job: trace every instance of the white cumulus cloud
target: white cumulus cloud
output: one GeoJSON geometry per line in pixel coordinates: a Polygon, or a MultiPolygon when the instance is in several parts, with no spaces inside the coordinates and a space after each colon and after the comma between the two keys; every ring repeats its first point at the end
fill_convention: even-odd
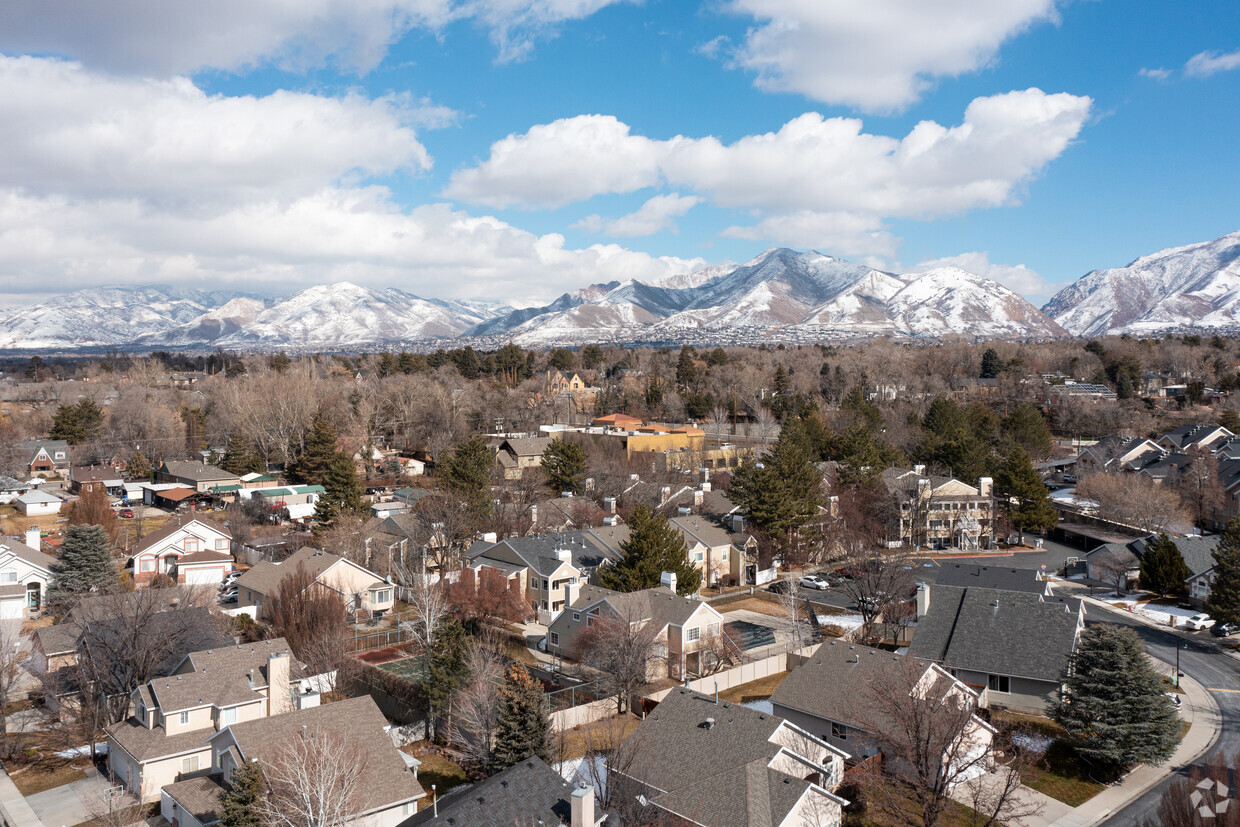
{"type": "Polygon", "coordinates": [[[1091,98],[1030,89],[974,99],[967,108],[961,124],[949,127],[923,120],[902,138],[865,133],[858,118],[826,118],[812,111],[793,119],[774,132],[745,136],[728,145],[713,137],[657,140],[633,134],[628,126],[611,116],[587,115],[564,119],[495,142],[488,158],[477,166],[455,171],[444,195],[494,207],[556,207],[602,194],[626,193],[662,185],[685,189],[718,206],[757,211],[759,221],[750,227],[730,227],[728,236],[825,246],[824,238],[840,241],[840,248],[890,249],[894,241],[881,225],[886,218],[931,218],[1016,202],[1021,188],[1067,148],[1090,116],[1091,98]]]}
{"type": "Polygon", "coordinates": [[[612,220],[606,220],[597,215],[589,215],[575,223],[572,227],[590,232],[604,232],[611,237],[633,237],[648,236],[663,231],[677,232],[678,228],[674,219],[685,214],[703,200],[696,196],[682,196],[678,193],[669,193],[655,196],[649,199],[636,211],[612,220]]]}
{"type": "Polygon", "coordinates": [[[756,84],[764,90],[797,93],[826,103],[850,105],[864,111],[898,111],[917,100],[936,78],[953,77],[985,67],[993,61],[1002,43],[1041,22],[1058,20],[1055,0],[881,0],[877,2],[839,2],[835,0],[728,0],[724,9],[757,21],[731,55],[732,63],[756,74],[756,84]]]}
{"type": "Polygon", "coordinates": [[[1206,51],[1195,55],[1187,61],[1184,70],[1186,76],[1198,78],[1205,78],[1220,72],[1240,69],[1240,51],[1221,53],[1214,51],[1206,51]]]}
{"type": "Polygon", "coordinates": [[[619,0],[315,0],[210,0],[206,2],[182,2],[178,0],[56,0],[8,0],[0,5],[0,52],[51,54],[81,59],[89,65],[127,73],[167,75],[190,73],[209,68],[237,71],[268,63],[299,72],[328,62],[345,71],[366,73],[380,63],[390,46],[413,29],[436,31],[457,20],[471,19],[489,31],[503,61],[525,56],[539,38],[553,35],[559,23],[584,18],[619,0]]]}
{"type": "Polygon", "coordinates": [[[1144,67],[1138,71],[1139,76],[1159,80],[1166,80],[1171,76],[1172,71],[1165,68],[1152,68],[1144,67]]]}

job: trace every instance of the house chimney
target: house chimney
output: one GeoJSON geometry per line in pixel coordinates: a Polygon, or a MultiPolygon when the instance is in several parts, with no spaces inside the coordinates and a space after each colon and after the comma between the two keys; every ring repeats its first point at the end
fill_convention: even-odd
{"type": "Polygon", "coordinates": [[[616,497],[607,497],[603,499],[604,510],[611,514],[616,514],[616,497]]]}
{"type": "Polygon", "coordinates": [[[660,579],[660,585],[669,588],[672,592],[676,591],[677,585],[677,577],[674,572],[662,571],[660,579]]]}
{"type": "Polygon", "coordinates": [[[704,497],[704,490],[694,490],[694,505],[699,507],[702,505],[704,497]]]}
{"type": "Polygon", "coordinates": [[[268,660],[268,687],[269,715],[274,716],[292,711],[293,707],[289,686],[290,680],[290,660],[288,652],[280,652],[269,655],[268,660]]]}
{"type": "Polygon", "coordinates": [[[734,514],[732,520],[732,529],[734,533],[743,533],[745,530],[745,516],[738,514],[734,514]]]}
{"type": "Polygon", "coordinates": [[[530,515],[532,523],[537,524],[538,520],[538,506],[533,504],[530,508],[530,515]]]}
{"type": "Polygon", "coordinates": [[[670,498],[671,493],[671,489],[669,486],[665,486],[660,489],[660,506],[665,505],[670,498]]]}
{"type": "Polygon", "coordinates": [[[712,483],[706,481],[701,484],[700,489],[703,492],[710,492],[712,489],[712,483]]]}
{"type": "Polygon", "coordinates": [[[38,527],[30,527],[25,534],[25,545],[37,551],[41,549],[41,534],[38,527]]]}
{"type": "Polygon", "coordinates": [[[913,467],[914,474],[920,476],[924,476],[926,467],[924,464],[918,464],[913,467]]]}
{"type": "Polygon", "coordinates": [[[979,480],[979,495],[983,497],[989,497],[992,495],[993,483],[993,479],[990,477],[981,477],[979,480]]]}
{"type": "Polygon", "coordinates": [[[498,537],[496,532],[487,532],[482,535],[482,540],[485,542],[494,543],[498,542],[498,537]]]}
{"type": "Polygon", "coordinates": [[[916,607],[917,619],[920,620],[928,614],[930,603],[930,588],[928,583],[919,583],[917,587],[916,598],[916,607]]]}
{"type": "Polygon", "coordinates": [[[556,555],[559,560],[566,563],[571,561],[572,554],[571,549],[563,548],[556,549],[556,555]]]}
{"type": "Polygon", "coordinates": [[[592,786],[587,786],[574,791],[571,796],[571,827],[595,827],[595,811],[594,790],[592,786]]]}

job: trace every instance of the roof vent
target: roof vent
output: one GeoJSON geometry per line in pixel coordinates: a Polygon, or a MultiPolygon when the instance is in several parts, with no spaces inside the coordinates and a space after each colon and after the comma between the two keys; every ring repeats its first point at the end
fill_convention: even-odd
{"type": "Polygon", "coordinates": [[[708,730],[712,729],[715,725],[715,719],[711,717],[705,718],[704,728],[708,730]]]}

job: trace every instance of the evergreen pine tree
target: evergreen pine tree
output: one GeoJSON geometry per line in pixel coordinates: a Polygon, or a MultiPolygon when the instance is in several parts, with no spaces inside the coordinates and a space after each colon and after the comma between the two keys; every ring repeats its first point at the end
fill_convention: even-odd
{"type": "Polygon", "coordinates": [[[684,345],[681,350],[678,359],[676,373],[676,380],[679,388],[686,389],[695,384],[697,376],[696,351],[690,345],[684,345]]]}
{"type": "Polygon", "coordinates": [[[137,479],[150,478],[152,473],[152,469],[148,461],[141,451],[136,451],[128,457],[126,469],[126,475],[132,479],[137,479]]]}
{"type": "Polygon", "coordinates": [[[584,481],[587,468],[587,459],[586,452],[579,444],[562,439],[555,439],[549,443],[542,456],[541,466],[547,475],[549,485],[554,493],[569,491],[580,494],[584,486],[584,481]]]}
{"type": "Polygon", "coordinates": [[[289,477],[291,482],[302,484],[316,484],[323,485],[337,453],[337,434],[335,429],[325,417],[317,416],[310,431],[306,437],[304,449],[301,454],[289,469],[289,477]]]}
{"type": "Polygon", "coordinates": [[[506,768],[530,757],[547,758],[550,730],[550,718],[544,693],[541,686],[521,663],[513,663],[498,691],[499,703],[495,740],[495,760],[497,768],[506,768]]]}
{"type": "Polygon", "coordinates": [[[1240,516],[1230,521],[1221,535],[1212,555],[1215,565],[1206,608],[1210,615],[1217,622],[1240,623],[1240,516]]]}
{"type": "Polygon", "coordinates": [[[789,420],[768,453],[755,461],[744,463],[734,475],[729,494],[732,500],[744,509],[753,522],[777,536],[783,544],[794,543],[799,529],[815,516],[822,499],[821,490],[822,477],[815,464],[818,455],[809,447],[803,424],[798,420],[789,420]]]}
{"type": "Polygon", "coordinates": [[[252,454],[249,446],[242,435],[237,432],[230,435],[220,467],[224,470],[239,476],[248,472],[252,454]]]}
{"type": "Polygon", "coordinates": [[[260,765],[254,761],[247,761],[234,768],[226,790],[220,797],[220,827],[261,827],[263,821],[259,807],[263,793],[264,782],[260,765]]]}
{"type": "Polygon", "coordinates": [[[1115,776],[1138,762],[1161,764],[1170,757],[1179,739],[1181,722],[1169,698],[1165,695],[1162,677],[1154,671],[1135,631],[1114,625],[1089,626],[1083,633],[1062,680],[1067,688],[1062,698],[1051,701],[1049,716],[1065,729],[1077,754],[1099,772],[1115,776]]]}
{"type": "Polygon", "coordinates": [[[629,520],[630,532],[628,540],[620,544],[625,556],[615,565],[602,567],[598,573],[600,586],[618,591],[629,592],[660,586],[662,571],[675,572],[677,579],[677,593],[686,596],[697,592],[701,582],[701,573],[688,559],[684,536],[662,516],[653,512],[643,504],[638,504],[629,520]]]}
{"type": "Polygon", "coordinates": [[[339,508],[354,511],[361,511],[363,489],[357,475],[353,459],[343,452],[335,452],[321,483],[325,489],[324,497],[339,508]]]}
{"type": "Polygon", "coordinates": [[[1026,531],[1045,531],[1055,527],[1058,519],[1047,489],[1038,473],[1033,467],[1031,458],[1022,447],[1014,447],[1009,453],[997,476],[997,491],[1000,500],[1007,508],[1010,519],[1020,534],[1021,543],[1026,531]]]}
{"type": "Polygon", "coordinates": [[[119,580],[118,569],[111,553],[110,544],[106,530],[98,525],[71,525],[66,528],[64,541],[59,555],[50,566],[52,577],[48,592],[48,600],[54,611],[59,612],[68,607],[75,599],[92,591],[106,591],[116,586],[119,580]]]}
{"type": "Polygon", "coordinates": [[[988,348],[983,354],[981,362],[980,378],[996,378],[1004,366],[997,352],[992,348],[988,348]]]}
{"type": "Polygon", "coordinates": [[[445,462],[444,477],[448,489],[469,504],[476,518],[483,519],[490,514],[490,474],[495,461],[495,453],[480,437],[474,437],[459,444],[445,462]]]}
{"type": "Polygon", "coordinates": [[[1140,588],[1156,592],[1164,598],[1168,592],[1178,590],[1189,576],[1190,572],[1177,545],[1165,534],[1160,534],[1154,541],[1147,543],[1140,561],[1140,588]]]}
{"type": "Polygon", "coordinates": [[[1240,413],[1230,407],[1223,410],[1219,417],[1219,424],[1233,433],[1240,433],[1240,413]]]}
{"type": "Polygon", "coordinates": [[[436,721],[436,731],[438,735],[438,722],[446,720],[449,714],[451,697],[465,682],[469,676],[467,657],[469,643],[464,629],[456,620],[450,620],[436,627],[432,637],[427,666],[427,678],[423,684],[423,690],[430,707],[432,720],[436,721]]]}
{"type": "Polygon", "coordinates": [[[1034,405],[1027,403],[1014,409],[1002,422],[1002,430],[1005,435],[1026,450],[1031,456],[1044,457],[1050,454],[1052,438],[1044,416],[1034,405]]]}

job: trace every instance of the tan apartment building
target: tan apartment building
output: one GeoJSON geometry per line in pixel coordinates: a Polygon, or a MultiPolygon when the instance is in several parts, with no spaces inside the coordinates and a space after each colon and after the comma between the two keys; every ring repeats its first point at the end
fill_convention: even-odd
{"type": "Polygon", "coordinates": [[[981,478],[976,488],[953,478],[925,474],[925,466],[918,465],[911,469],[889,468],[879,476],[899,511],[899,526],[893,526],[891,542],[923,549],[982,549],[992,547],[994,539],[994,513],[993,480],[988,477],[981,478]]]}

